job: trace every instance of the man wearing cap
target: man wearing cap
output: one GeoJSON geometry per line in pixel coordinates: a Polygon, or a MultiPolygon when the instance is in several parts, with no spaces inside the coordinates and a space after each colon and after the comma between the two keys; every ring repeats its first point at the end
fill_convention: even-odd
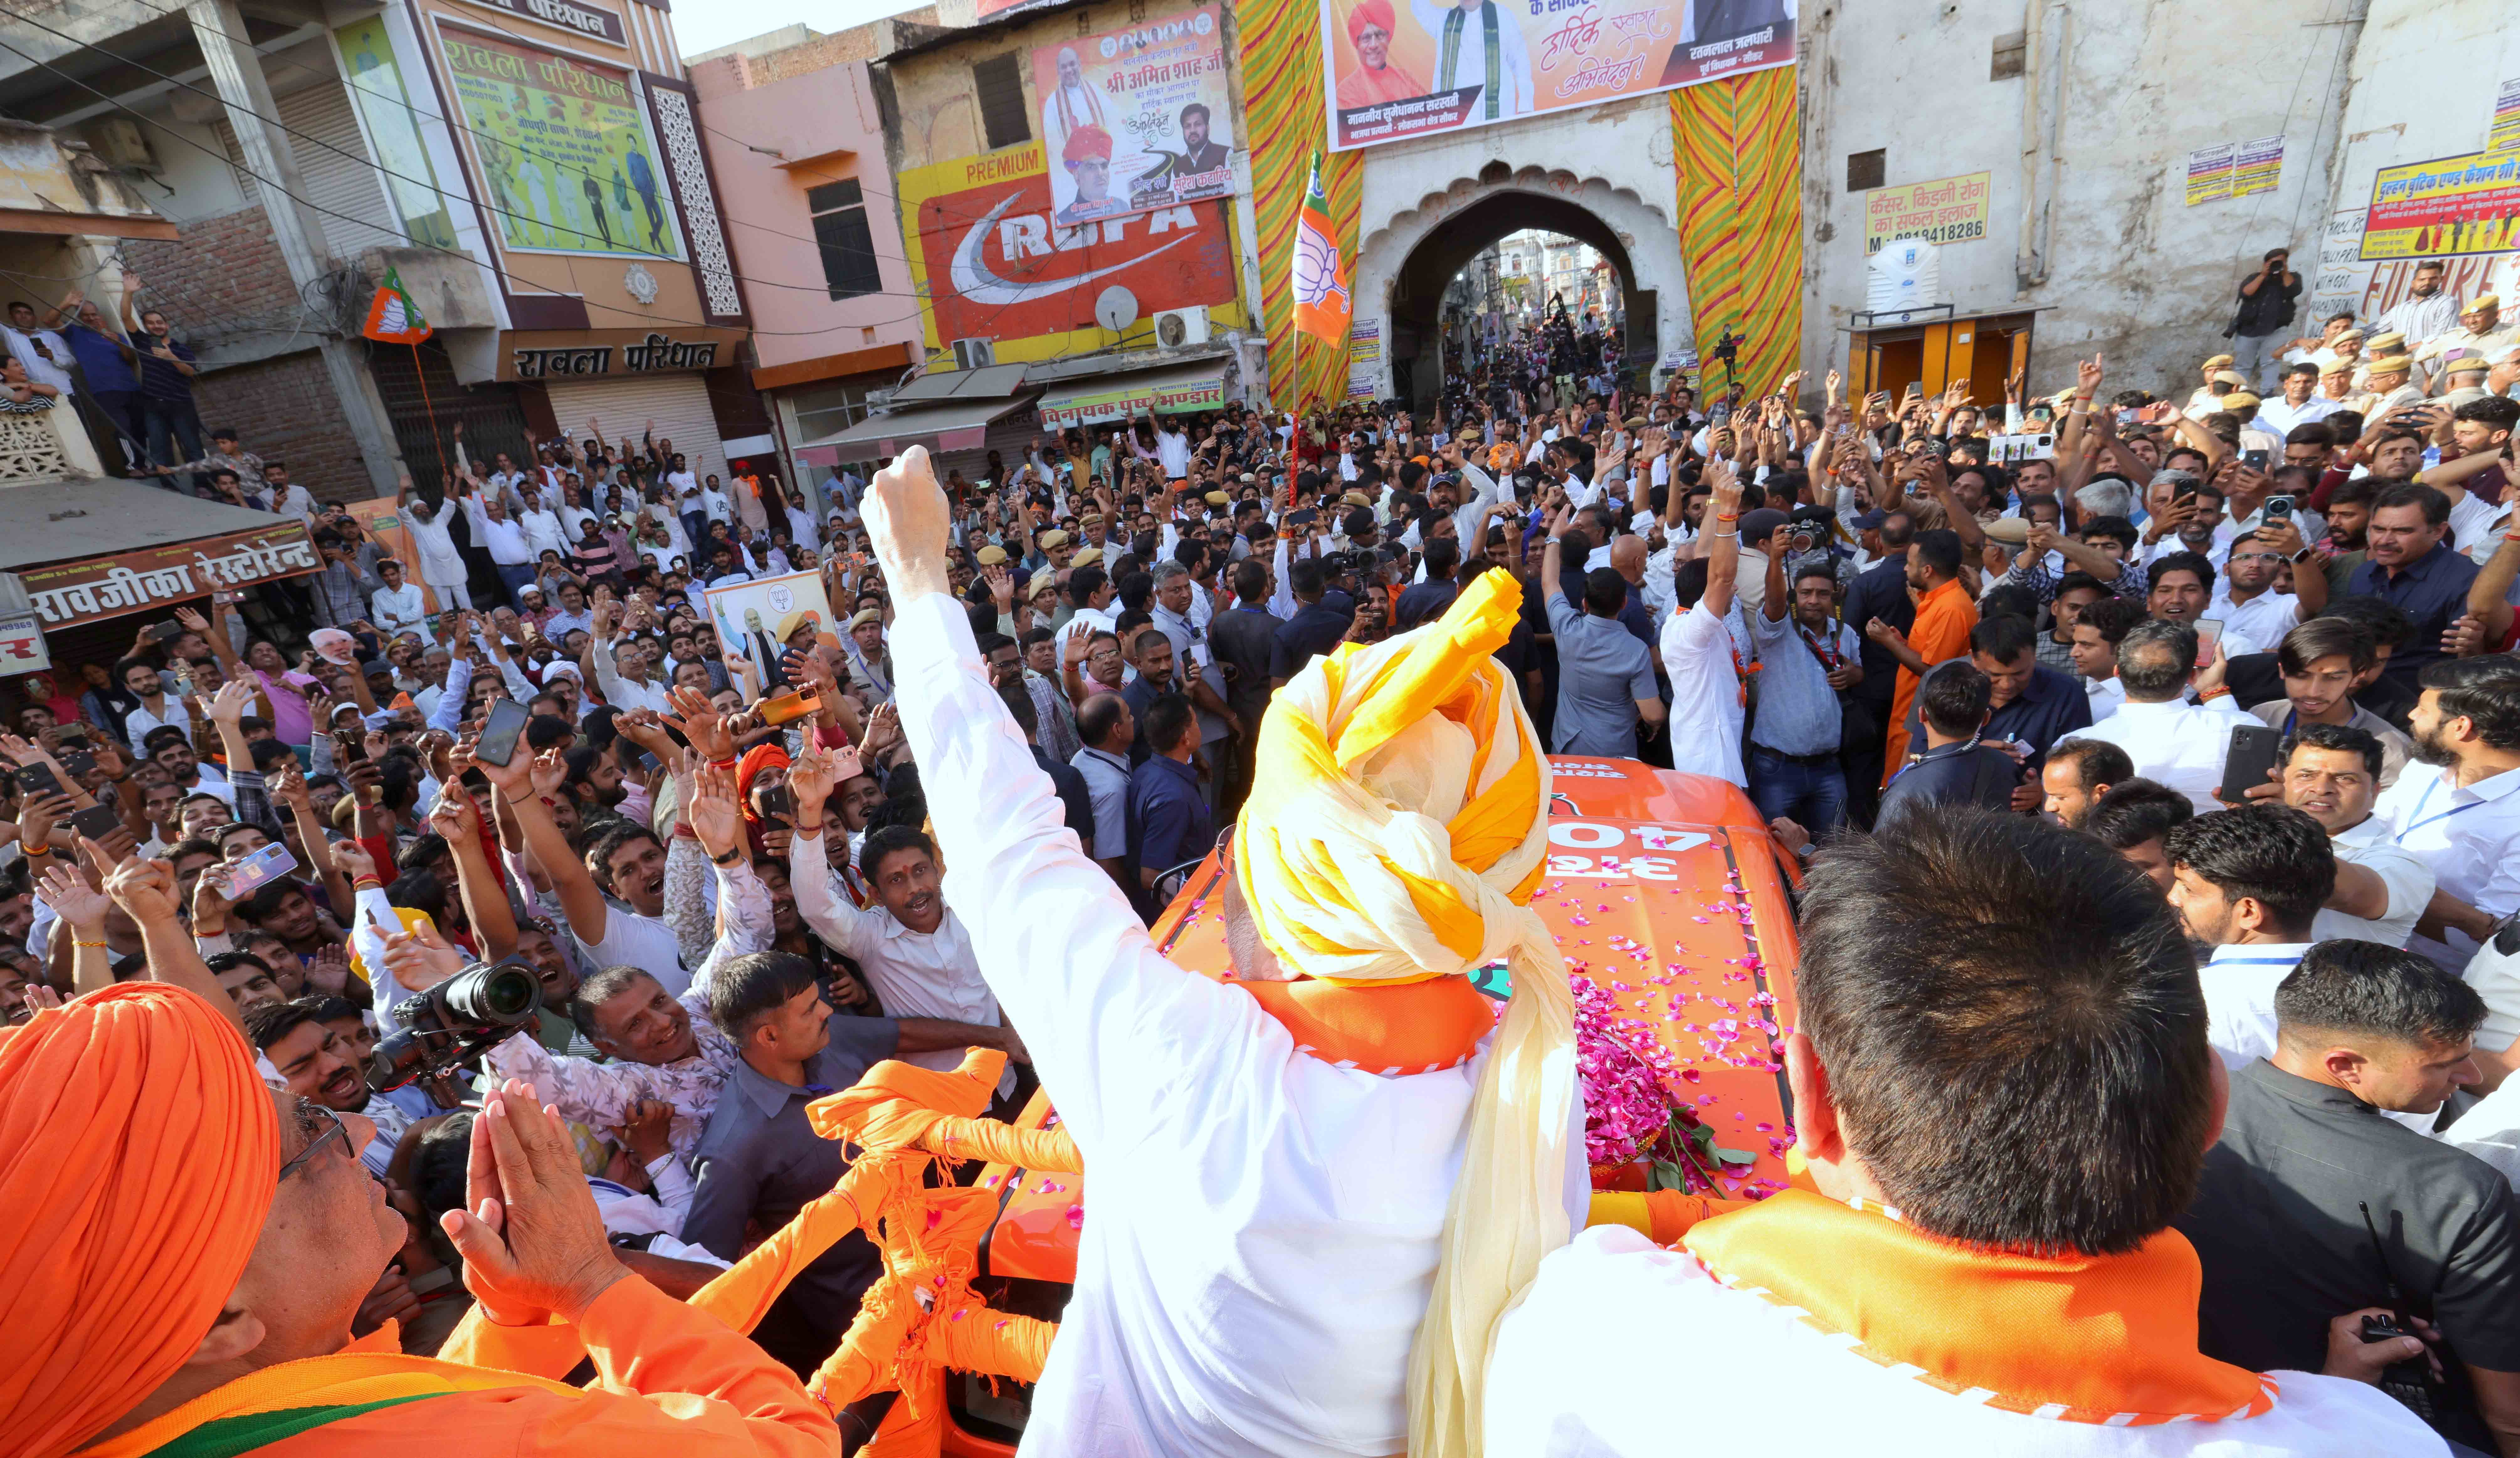
{"type": "Polygon", "coordinates": [[[2318,385],[2318,398],[2330,402],[2338,411],[2350,409],[2356,394],[2353,386],[2357,365],[2355,359],[2339,357],[2330,359],[2319,365],[2318,385]]]}
{"type": "Polygon", "coordinates": [[[2400,352],[2370,360],[2363,378],[2365,390],[2355,406],[2366,421],[2377,420],[2398,406],[2421,403],[2425,395],[2410,380],[2412,362],[2407,354],[2400,352]]]}
{"type": "MultiPolygon", "coordinates": [[[[2216,408],[2220,397],[2230,389],[2231,384],[2224,380],[2233,362],[2233,355],[2226,353],[2210,356],[2199,364],[2202,383],[2190,396],[2185,408],[2191,414],[2209,413],[2216,408]]],[[[2245,379],[2234,376],[2236,383],[2245,385],[2245,379]]]]}
{"type": "Polygon", "coordinates": [[[2295,302],[2303,287],[2299,275],[2288,267],[2289,249],[2275,248],[2265,252],[2260,269],[2239,285],[2234,319],[2225,334],[2233,341],[2233,368],[2243,376],[2243,388],[2256,392],[2272,388],[2268,372],[2295,315],[2295,302]]]}
{"type": "Polygon", "coordinates": [[[2420,341],[2412,356],[2419,364],[2452,352],[2468,351],[2482,354],[2504,347],[2514,342],[2515,327],[2500,320],[2498,295],[2484,294],[2468,301],[2458,316],[2458,327],[2420,341]]]}
{"type": "Polygon", "coordinates": [[[1091,123],[1078,126],[1069,136],[1061,151],[1061,163],[1071,180],[1072,200],[1058,210],[1057,217],[1061,225],[1070,225],[1098,218],[1125,206],[1127,201],[1110,196],[1110,166],[1113,150],[1112,136],[1102,127],[1091,123]]]}
{"type": "Polygon", "coordinates": [[[2474,400],[2484,398],[2488,393],[2485,383],[2492,368],[2486,356],[2477,352],[2441,356],[2435,378],[2435,387],[2441,402],[2454,410],[2474,400]]]}
{"type": "Polygon", "coordinates": [[[2407,296],[2371,321],[2370,327],[2373,332],[2394,332],[2408,340],[2424,341],[2452,329],[2458,312],[2454,298],[2442,288],[2447,266],[2439,259],[2425,259],[2416,265],[2407,296]]]}
{"type": "Polygon", "coordinates": [[[1035,1396],[1026,1449],[1040,1454],[1475,1455],[1493,1325],[1544,1253],[1562,1245],[1582,1210],[1571,991],[1552,938],[1527,902],[1548,857],[1549,762],[1495,652],[1516,622],[1519,590],[1507,573],[1483,573],[1436,626],[1305,666],[1277,696],[1263,724],[1255,785],[1212,887],[1235,977],[1190,976],[1162,956],[1125,897],[1063,831],[1059,805],[991,691],[964,614],[944,591],[945,506],[922,449],[915,446],[876,482],[868,516],[899,607],[903,729],[923,776],[952,898],[969,884],[997,900],[970,928],[981,970],[1025,1041],[1106,1202],[1082,1226],[1075,1283],[1035,1396]],[[1509,966],[1513,994],[1502,1012],[1469,1004],[1467,973],[1495,959],[1509,966]]]}
{"type": "Polygon", "coordinates": [[[859,612],[850,619],[848,635],[842,640],[842,649],[851,668],[854,684],[859,687],[871,706],[890,701],[893,694],[892,669],[884,640],[882,615],[880,610],[870,608],[859,612]]]}

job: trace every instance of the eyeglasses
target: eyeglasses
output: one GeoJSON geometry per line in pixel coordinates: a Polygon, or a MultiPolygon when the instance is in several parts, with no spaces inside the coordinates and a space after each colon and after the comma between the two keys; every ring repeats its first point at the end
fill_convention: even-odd
{"type": "Polygon", "coordinates": [[[324,1126],[295,1157],[284,1163],[274,1183],[285,1183],[292,1173],[306,1163],[329,1142],[338,1136],[347,1150],[347,1130],[334,1111],[310,1100],[301,1100],[297,1107],[297,1116],[302,1127],[311,1120],[320,1121],[324,1126]]]}

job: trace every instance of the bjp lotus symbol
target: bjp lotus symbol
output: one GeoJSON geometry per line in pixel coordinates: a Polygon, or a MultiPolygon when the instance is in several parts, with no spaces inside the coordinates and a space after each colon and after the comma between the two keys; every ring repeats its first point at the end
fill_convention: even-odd
{"type": "Polygon", "coordinates": [[[1307,194],[1299,211],[1290,278],[1292,286],[1294,322],[1298,330],[1335,343],[1344,342],[1353,313],[1352,294],[1323,186],[1320,153],[1314,153],[1307,194]]]}

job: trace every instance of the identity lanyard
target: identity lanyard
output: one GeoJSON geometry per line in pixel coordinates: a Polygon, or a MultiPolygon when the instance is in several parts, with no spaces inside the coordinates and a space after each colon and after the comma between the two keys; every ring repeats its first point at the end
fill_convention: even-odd
{"type": "Polygon", "coordinates": [[[2393,838],[2393,843],[2402,846],[2409,834],[2427,825],[2439,822],[2484,805],[2487,801],[2481,798],[2451,807],[2436,815],[2424,817],[2423,812],[2441,782],[2438,778],[2427,786],[2408,824],[2393,838]]]}

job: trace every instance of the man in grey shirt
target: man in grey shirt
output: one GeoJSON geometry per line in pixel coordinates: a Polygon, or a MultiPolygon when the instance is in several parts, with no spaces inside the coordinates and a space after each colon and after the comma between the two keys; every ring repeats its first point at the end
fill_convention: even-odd
{"type": "Polygon", "coordinates": [[[1639,753],[1639,723],[1658,727],[1666,721],[1667,708],[1660,697],[1650,652],[1616,616],[1628,598],[1629,585],[1615,569],[1605,567],[1585,574],[1584,603],[1580,608],[1566,600],[1562,578],[1562,541],[1573,523],[1573,512],[1561,506],[1552,520],[1540,577],[1559,666],[1558,695],[1552,733],[1552,753],[1633,758],[1639,753]]]}
{"type": "MultiPolygon", "coordinates": [[[[901,1030],[892,1019],[834,1017],[821,996],[814,965],[802,957],[778,951],[737,957],[717,974],[708,989],[712,1022],[737,1044],[740,1058],[694,1152],[696,1189],[682,1237],[730,1261],[742,1254],[748,1227],[766,1233],[782,1228],[809,1202],[831,1191],[851,1164],[842,1142],[819,1137],[807,1119],[810,1101],[854,1085],[872,1065],[895,1055],[901,1030]]],[[[832,1350],[854,1319],[862,1295],[881,1268],[878,1251],[862,1232],[852,1232],[819,1256],[797,1276],[753,1333],[759,1345],[806,1379],[832,1350]]]]}

